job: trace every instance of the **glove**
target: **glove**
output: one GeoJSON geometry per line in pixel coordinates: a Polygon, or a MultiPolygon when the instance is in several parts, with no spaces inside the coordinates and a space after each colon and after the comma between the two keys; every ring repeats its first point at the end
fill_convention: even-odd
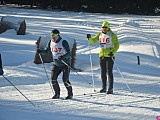
{"type": "Polygon", "coordinates": [[[88,39],[91,38],[91,34],[87,34],[87,37],[88,39]]]}
{"type": "Polygon", "coordinates": [[[42,50],[38,48],[37,51],[37,53],[41,53],[42,51],[42,50]]]}
{"type": "Polygon", "coordinates": [[[0,68],[0,75],[4,75],[2,74],[4,73],[2,68],[0,68]]]}
{"type": "Polygon", "coordinates": [[[107,54],[111,57],[113,57],[114,56],[113,52],[109,52],[111,53],[107,54]]]}
{"type": "Polygon", "coordinates": [[[59,55],[58,60],[63,60],[64,58],[64,56],[60,56],[59,55]]]}

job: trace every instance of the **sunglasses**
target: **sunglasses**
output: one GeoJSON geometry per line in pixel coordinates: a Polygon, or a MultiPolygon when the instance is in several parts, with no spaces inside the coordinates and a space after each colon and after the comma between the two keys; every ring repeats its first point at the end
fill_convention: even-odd
{"type": "Polygon", "coordinates": [[[107,27],[101,27],[104,28],[109,28],[107,27]]]}
{"type": "Polygon", "coordinates": [[[60,34],[57,34],[51,33],[51,36],[54,37],[58,36],[60,34]]]}

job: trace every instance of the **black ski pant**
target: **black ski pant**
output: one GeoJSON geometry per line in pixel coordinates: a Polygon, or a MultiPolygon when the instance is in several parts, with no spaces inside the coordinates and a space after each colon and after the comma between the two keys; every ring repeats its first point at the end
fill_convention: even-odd
{"type": "Polygon", "coordinates": [[[107,81],[107,73],[108,75],[108,79],[109,85],[108,90],[112,90],[113,88],[113,80],[114,82],[113,75],[113,70],[114,60],[113,62],[114,57],[113,59],[110,57],[100,57],[100,63],[101,73],[102,85],[102,89],[105,89],[106,91],[107,81]]]}
{"type": "Polygon", "coordinates": [[[59,84],[57,80],[58,77],[61,72],[63,72],[62,79],[65,86],[68,92],[68,95],[72,95],[73,96],[72,88],[71,84],[69,80],[70,68],[69,70],[68,66],[64,65],[66,66],[59,67],[54,65],[53,66],[51,73],[51,77],[53,88],[55,92],[55,94],[61,95],[60,94],[60,89],[59,84]]]}

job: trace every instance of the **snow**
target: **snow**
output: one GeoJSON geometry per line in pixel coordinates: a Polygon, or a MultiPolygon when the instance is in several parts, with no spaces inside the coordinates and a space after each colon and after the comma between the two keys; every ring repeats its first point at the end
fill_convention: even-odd
{"type": "MultiPolygon", "coordinates": [[[[4,72],[4,76],[12,82],[35,106],[34,106],[29,102],[7,81],[1,76],[0,79],[0,120],[72,120],[116,120],[114,119],[123,120],[155,120],[156,116],[160,116],[160,54],[160,17],[158,16],[121,15],[101,14],[77,12],[58,12],[34,9],[12,8],[11,7],[1,6],[0,9],[0,17],[7,16],[18,18],[25,19],[27,26],[27,35],[16,35],[15,30],[9,30],[4,33],[0,34],[0,52],[2,56],[4,72]],[[71,71],[70,78],[73,88],[74,96],[73,100],[52,100],[50,99],[53,95],[50,85],[43,68],[42,64],[37,65],[33,63],[36,49],[35,43],[40,36],[46,36],[50,35],[50,31],[55,28],[60,30],[62,37],[69,39],[76,39],[77,44],[76,67],[81,69],[84,71],[76,73],[71,71]],[[102,93],[96,93],[101,89],[101,85],[99,61],[98,55],[99,51],[98,44],[89,45],[85,35],[90,33],[93,37],[101,28],[102,21],[109,21],[111,24],[111,28],[118,36],[120,43],[120,48],[116,56],[114,68],[114,76],[115,80],[114,87],[114,95],[109,95],[102,93]],[[92,84],[92,71],[93,69],[94,85],[87,84],[89,80],[92,84]],[[140,56],[140,65],[137,64],[137,56],[140,56]],[[90,58],[92,58],[93,67],[91,71],[90,58]],[[130,92],[129,88],[134,92],[130,92]],[[120,70],[121,74],[117,71],[120,70]],[[91,49],[91,57],[90,55],[90,51],[91,49]]],[[[66,97],[67,93],[62,81],[60,75],[58,79],[61,89],[61,96],[62,98],[66,97]]],[[[47,71],[47,74],[50,78],[50,71],[52,67],[52,63],[45,63],[44,65],[47,71]]]]}

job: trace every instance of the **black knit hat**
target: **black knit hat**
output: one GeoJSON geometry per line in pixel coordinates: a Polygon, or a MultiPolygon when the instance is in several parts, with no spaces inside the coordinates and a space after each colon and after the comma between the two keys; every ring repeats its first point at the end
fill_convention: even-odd
{"type": "Polygon", "coordinates": [[[60,32],[56,29],[54,29],[54,31],[53,29],[51,33],[56,34],[58,34],[59,36],[60,32]]]}

